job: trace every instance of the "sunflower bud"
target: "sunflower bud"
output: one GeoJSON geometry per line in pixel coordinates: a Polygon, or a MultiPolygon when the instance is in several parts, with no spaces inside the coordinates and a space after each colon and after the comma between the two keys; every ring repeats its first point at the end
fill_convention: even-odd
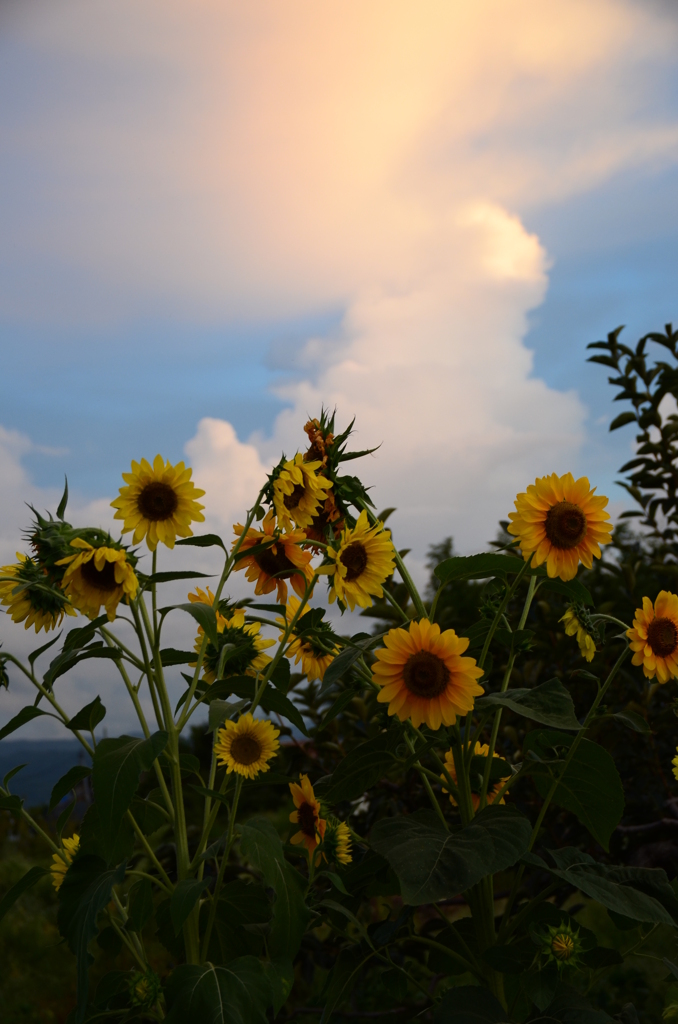
{"type": "Polygon", "coordinates": [[[129,993],[130,999],[133,1005],[141,1008],[148,1009],[152,1008],[158,1000],[160,993],[160,980],[156,974],[152,971],[145,972],[137,972],[132,976],[129,986],[129,993]]]}
{"type": "Polygon", "coordinates": [[[583,950],[583,943],[580,937],[579,929],[573,929],[569,923],[563,922],[557,926],[549,926],[542,940],[543,946],[543,952],[548,962],[554,962],[559,971],[568,968],[576,968],[580,967],[579,956],[583,950]]]}

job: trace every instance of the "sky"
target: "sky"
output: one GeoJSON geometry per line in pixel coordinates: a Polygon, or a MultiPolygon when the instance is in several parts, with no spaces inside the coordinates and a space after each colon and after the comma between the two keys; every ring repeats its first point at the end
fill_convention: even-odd
{"type": "MultiPolygon", "coordinates": [[[[356,444],[380,449],[359,467],[378,507],[397,506],[390,524],[421,579],[427,546],[451,534],[460,552],[483,550],[520,490],[545,472],[586,474],[619,512],[624,498],[614,481],[634,442],[629,431],[607,432],[616,411],[604,369],[586,363],[586,345],[623,323],[630,341],[675,319],[678,201],[678,20],[673,3],[620,0],[398,0],[287,0],[191,0],[4,0],[0,7],[0,557],[12,560],[26,519],[25,501],[54,509],[67,473],[74,521],[107,526],[122,472],[142,456],[189,460],[206,495],[207,527],[228,536],[275,460],[304,446],[303,422],[325,403],[344,425],[356,416],[356,444]]],[[[30,641],[2,623],[0,637],[16,646],[30,641]]],[[[1,703],[0,720],[21,704],[19,690],[1,703]]],[[[77,703],[85,681],[76,678],[69,699],[77,703]]]]}

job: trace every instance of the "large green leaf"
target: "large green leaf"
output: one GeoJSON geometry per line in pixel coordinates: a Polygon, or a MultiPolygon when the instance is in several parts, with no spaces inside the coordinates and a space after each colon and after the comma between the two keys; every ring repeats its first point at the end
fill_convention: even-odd
{"type": "Polygon", "coordinates": [[[388,861],[399,878],[404,903],[416,906],[454,897],[474,885],[483,877],[507,869],[523,856],[528,847],[531,831],[529,820],[511,807],[491,806],[479,813],[469,825],[447,832],[432,811],[418,812],[412,815],[380,819],[373,828],[369,838],[371,846],[388,861]]]}
{"type": "Polygon", "coordinates": [[[177,883],[170,900],[170,911],[175,934],[178,935],[185,921],[193,909],[199,898],[210,883],[210,878],[197,879],[185,879],[177,883]]]}
{"type": "MultiPolygon", "coordinates": [[[[177,610],[182,610],[191,615],[194,619],[203,629],[208,638],[214,647],[218,647],[218,636],[216,612],[213,606],[199,602],[195,602],[172,606],[177,610]]],[[[161,613],[166,613],[173,609],[171,607],[161,609],[161,613]]]]}
{"type": "MultiPolygon", "coordinates": [[[[580,743],[553,795],[552,802],[571,811],[605,850],[609,849],[610,836],[620,821],[624,810],[624,794],[620,777],[612,757],[602,746],[584,738],[580,743]]],[[[543,798],[550,792],[554,778],[558,777],[562,769],[562,764],[556,764],[551,767],[544,764],[537,764],[531,769],[539,793],[543,798]]],[[[565,734],[543,730],[536,736],[530,733],[529,744],[550,742],[567,747],[573,742],[572,737],[565,734]]]]}
{"type": "MultiPolygon", "coordinates": [[[[266,687],[260,700],[261,707],[268,713],[272,712],[280,714],[291,722],[302,732],[306,735],[308,734],[304,720],[299,711],[288,697],[269,683],[266,687]]],[[[225,691],[238,697],[252,700],[255,694],[256,684],[255,680],[247,677],[239,676],[218,681],[212,685],[220,687],[220,691],[215,691],[215,696],[222,696],[225,691]]]]}
{"type": "Polygon", "coordinates": [[[94,700],[82,708],[68,723],[68,728],[75,730],[80,730],[93,731],[97,724],[101,722],[106,714],[106,708],[102,703],[100,697],[96,696],[94,700]]]}
{"type": "Polygon", "coordinates": [[[396,762],[395,749],[400,741],[400,732],[395,729],[377,735],[372,739],[360,744],[346,757],[341,761],[328,781],[321,788],[323,797],[329,804],[357,798],[378,781],[396,762]]]}
{"type": "Polygon", "coordinates": [[[98,817],[99,834],[103,843],[113,846],[120,823],[131,803],[138,786],[142,772],[149,770],[157,757],[165,748],[168,737],[166,732],[157,732],[147,739],[140,739],[126,736],[101,740],[96,749],[93,760],[93,781],[98,817]]]}
{"type": "Polygon", "coordinates": [[[53,787],[49,805],[49,809],[53,810],[62,799],[73,790],[76,785],[91,774],[92,768],[87,766],[76,765],[61,777],[53,787]]]}
{"type": "Polygon", "coordinates": [[[88,970],[91,959],[88,948],[97,931],[97,917],[110,900],[114,885],[123,882],[126,867],[124,863],[112,870],[107,869],[106,863],[99,857],[85,854],[77,857],[67,871],[59,891],[58,925],[61,934],[68,942],[77,959],[77,1004],[73,1024],[81,1024],[85,1016],[88,988],[88,970]]]}
{"type": "Polygon", "coordinates": [[[559,680],[554,678],[531,689],[515,689],[500,693],[490,693],[476,700],[475,707],[479,709],[489,706],[504,707],[526,718],[557,729],[578,730],[582,727],[576,717],[573,701],[569,693],[559,680]]]}
{"type": "Polygon", "coordinates": [[[293,958],[299,947],[310,916],[304,901],[306,882],[285,859],[281,842],[276,830],[267,818],[257,817],[240,826],[242,855],[263,875],[265,884],[275,890],[276,896],[269,940],[269,945],[272,955],[283,955],[293,958]]]}
{"type": "Polygon", "coordinates": [[[65,648],[51,663],[44,677],[44,684],[50,690],[55,680],[83,661],[93,658],[97,659],[120,660],[121,652],[116,648],[110,648],[101,641],[79,650],[65,648]]]}
{"type": "MultiPolygon", "coordinates": [[[[435,570],[436,577],[444,584],[457,580],[480,579],[495,577],[504,579],[519,572],[524,564],[522,559],[515,556],[490,553],[467,556],[455,556],[440,563],[435,570]]],[[[587,604],[592,604],[591,594],[579,580],[564,581],[549,578],[545,566],[531,566],[525,570],[525,576],[536,576],[541,582],[543,587],[562,593],[572,601],[577,601],[587,604]]]]}
{"type": "Polygon", "coordinates": [[[210,963],[202,965],[181,965],[173,971],[165,989],[169,1012],[166,1018],[167,1024],[267,1024],[266,1010],[272,1002],[271,985],[261,962],[254,957],[246,956],[232,961],[226,966],[217,967],[210,963]]]}
{"type": "Polygon", "coordinates": [[[352,982],[364,964],[374,956],[374,952],[355,946],[340,951],[329,976],[325,992],[325,1002],[320,1024],[325,1024],[330,1020],[333,1013],[350,994],[352,982]]]}
{"type": "Polygon", "coordinates": [[[47,714],[47,712],[41,710],[31,705],[24,708],[5,725],[0,731],[0,741],[24,725],[36,718],[47,714]]]}
{"type": "Polygon", "coordinates": [[[49,873],[47,869],[38,866],[34,866],[13,886],[8,890],[0,901],[0,922],[23,893],[36,884],[44,875],[49,873]]]}
{"type": "Polygon", "coordinates": [[[320,691],[321,695],[328,691],[334,684],[346,674],[354,663],[368,650],[375,645],[383,634],[377,635],[358,633],[351,638],[351,646],[345,646],[329,665],[324,674],[322,687],[320,691]]]}

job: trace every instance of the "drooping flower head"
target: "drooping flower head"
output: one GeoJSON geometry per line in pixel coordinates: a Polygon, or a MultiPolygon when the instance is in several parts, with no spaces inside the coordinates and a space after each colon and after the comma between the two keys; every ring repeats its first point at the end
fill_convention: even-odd
{"type": "Polygon", "coordinates": [[[62,839],[62,848],[60,853],[52,855],[52,864],[50,868],[54,888],[58,891],[62,884],[66,873],[79,849],[80,837],[76,832],[72,837],[62,839]]]}
{"type": "Polygon", "coordinates": [[[320,802],[316,799],[313,788],[307,775],[300,774],[300,784],[294,783],[289,784],[295,808],[289,817],[290,822],[298,824],[300,830],[291,837],[290,842],[295,845],[303,843],[311,856],[325,835],[326,821],[320,817],[321,809],[320,802]]]}
{"type": "Polygon", "coordinates": [[[332,818],[327,820],[326,828],[323,841],[323,855],[328,862],[334,862],[339,864],[346,865],[352,862],[352,840],[351,831],[347,824],[336,819],[332,818]]]}
{"type": "MultiPolygon", "coordinates": [[[[454,783],[457,783],[457,773],[452,750],[448,750],[445,754],[445,767],[450,777],[454,783]]],[[[488,804],[494,803],[504,783],[499,779],[492,788],[488,788],[487,799],[488,804]]],[[[489,753],[489,744],[476,741],[473,752],[475,756],[487,757],[489,753]]],[[[471,799],[474,810],[478,809],[480,801],[479,793],[471,792],[471,799]]],[[[453,794],[450,793],[449,798],[452,805],[457,807],[457,802],[453,794]]],[[[443,791],[447,792],[445,785],[446,780],[444,775],[440,775],[443,782],[443,791]]],[[[495,751],[492,758],[498,758],[501,756],[495,751]]],[[[500,805],[505,803],[503,796],[499,801],[500,805]]]]}
{"type": "MultiPolygon", "coordinates": [[[[239,551],[236,566],[238,570],[247,568],[246,578],[255,584],[255,595],[267,594],[277,589],[277,601],[282,604],[286,604],[288,591],[286,580],[290,580],[294,590],[301,598],[313,577],[313,572],[310,565],[312,554],[299,546],[307,537],[302,530],[283,532],[277,528],[275,514],[270,510],[263,519],[261,530],[253,528],[248,529],[239,551]],[[248,550],[255,547],[259,548],[255,554],[247,555],[248,550]]],[[[245,528],[237,523],[233,529],[238,538],[245,528]]]]}
{"type": "Polygon", "coordinates": [[[336,563],[329,598],[331,604],[337,599],[353,611],[356,605],[363,608],[371,607],[374,597],[381,598],[383,594],[382,584],[393,572],[395,550],[391,541],[391,533],[379,522],[370,527],[366,511],[362,510],[354,528],[344,529],[336,549],[328,547],[327,556],[336,563]]]}
{"type": "Polygon", "coordinates": [[[124,597],[130,600],[136,596],[139,586],[137,577],[124,549],[111,546],[93,546],[81,537],[76,537],[71,542],[70,547],[77,549],[75,553],[61,560],[59,564],[67,566],[62,582],[62,586],[73,606],[91,619],[98,617],[102,604],[110,621],[115,619],[117,606],[124,597]]]}
{"type": "MultiPolygon", "coordinates": [[[[220,666],[222,678],[235,675],[255,675],[269,663],[272,658],[262,652],[275,644],[275,640],[262,638],[259,634],[261,626],[259,622],[245,623],[245,612],[244,608],[234,608],[230,617],[226,617],[220,611],[216,611],[217,631],[219,642],[217,648],[208,640],[203,656],[203,676],[208,683],[214,683],[220,666]],[[221,658],[224,647],[228,647],[225,656],[221,658]]],[[[210,589],[205,592],[198,588],[195,593],[189,593],[189,602],[213,605],[214,597],[210,589]]],[[[204,631],[199,625],[194,648],[198,654],[202,646],[204,631]]]]}
{"type": "Polygon", "coordinates": [[[609,514],[604,509],[608,502],[606,497],[595,495],[586,476],[575,481],[571,473],[558,477],[556,473],[538,479],[515,498],[516,511],[509,513],[510,524],[507,532],[518,538],[525,561],[534,553],[532,564],[538,566],[545,562],[549,578],[559,577],[565,581],[575,578],[580,560],[586,568],[591,568],[593,556],[601,558],[600,546],[610,543],[612,527],[609,514]]]}
{"type": "Polygon", "coordinates": [[[670,592],[660,591],[654,603],[647,597],[643,597],[643,607],[636,610],[632,628],[627,631],[631,649],[634,653],[632,663],[637,666],[642,665],[644,674],[649,679],[657,677],[660,683],[665,683],[671,678],[678,678],[678,596],[670,592]]]}
{"type": "Polygon", "coordinates": [[[25,622],[25,630],[33,626],[37,634],[42,628],[46,632],[59,626],[65,614],[75,616],[75,612],[61,589],[51,583],[47,575],[34,559],[17,552],[17,563],[0,568],[0,577],[11,577],[0,582],[0,603],[8,608],[7,612],[15,622],[25,622]]]}
{"type": "Polygon", "coordinates": [[[270,768],[269,761],[275,756],[279,746],[279,730],[274,727],[270,720],[256,719],[248,712],[240,717],[236,723],[228,719],[219,730],[214,748],[218,763],[227,766],[227,774],[234,772],[252,780],[261,772],[267,772],[270,768]]]}
{"type": "Polygon", "coordinates": [[[389,631],[384,639],[385,646],[375,652],[376,661],[372,668],[373,679],[381,688],[376,700],[388,704],[388,715],[397,715],[402,722],[409,717],[416,728],[424,721],[434,731],[442,724],[453,725],[458,715],[462,717],[473,709],[475,697],[484,693],[476,680],[484,675],[474,658],[462,656],[470,644],[468,639],[458,637],[453,629],[441,631],[439,626],[423,619],[410,622],[408,631],[399,627],[389,631]]]}
{"type": "Polygon", "coordinates": [[[196,499],[204,495],[204,490],[198,489],[191,481],[192,470],[181,462],[173,466],[157,454],[152,465],[144,458],[140,463],[132,461],[131,472],[122,474],[126,486],[122,487],[118,498],[110,504],[117,509],[114,518],[124,520],[123,533],[134,531],[133,541],[136,545],[145,537],[149,550],[155,551],[158,543],[163,543],[170,548],[174,547],[177,535],[182,538],[192,536],[191,522],[204,522],[203,507],[196,499]]]}
{"type": "MultiPolygon", "coordinates": [[[[294,638],[286,652],[287,657],[295,660],[295,664],[301,663],[301,667],[309,682],[322,681],[326,670],[338,652],[333,640],[333,631],[329,624],[322,621],[315,626],[315,633],[320,635],[320,639],[327,637],[326,642],[321,646],[317,639],[296,636],[293,630],[291,634],[294,638]]],[[[278,616],[277,620],[281,627],[279,642],[283,641],[286,627],[294,618],[301,602],[290,596],[286,606],[286,619],[278,616]]]]}
{"type": "Polygon", "coordinates": [[[325,501],[333,483],[318,473],[322,466],[321,461],[305,461],[301,453],[297,453],[293,460],[284,463],[273,485],[273,500],[279,526],[283,529],[290,529],[295,525],[303,528],[311,525],[320,508],[325,501]]]}
{"type": "Polygon", "coordinates": [[[567,609],[564,615],[559,621],[565,623],[564,627],[566,635],[571,636],[576,636],[581,655],[589,662],[593,661],[596,651],[596,643],[591,631],[587,627],[586,618],[581,609],[572,606],[567,609]]]}

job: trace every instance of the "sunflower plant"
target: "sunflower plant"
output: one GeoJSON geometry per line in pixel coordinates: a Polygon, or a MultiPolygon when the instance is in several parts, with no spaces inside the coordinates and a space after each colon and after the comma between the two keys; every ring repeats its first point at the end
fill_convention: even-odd
{"type": "Polygon", "coordinates": [[[420,592],[386,524],[392,509],[376,515],[366,486],[344,466],[367,452],[348,451],[352,424],[341,432],[325,411],[304,426],[308,443],[291,458],[283,456],[230,538],[192,532],[204,511],[190,468],[161,458],[133,462],[113,507],[123,530],[119,540],[98,528],[74,528],[66,519],[68,489],[54,515],[35,515],[26,536],[30,549],[0,571],[0,602],[16,624],[54,634],[24,660],[2,650],[3,686],[24,677],[36,697],[0,730],[0,740],[41,716],[51,715],[83,745],[91,763],[75,766],[55,784],[50,806],[63,808],[57,820],[37,817],[13,792],[18,766],[2,780],[0,808],[42,839],[52,864],[33,867],[0,901],[0,918],[45,874],[58,897],[58,926],[77,961],[77,1001],[71,1021],[256,1022],[340,1018],[349,999],[354,1018],[386,1010],[443,1022],[572,1021],[578,1011],[594,1013],[589,997],[601,975],[638,950],[658,928],[671,937],[678,921],[678,897],[662,870],[615,865],[609,841],[624,812],[624,793],[614,759],[595,737],[612,710],[621,670],[636,672],[637,687],[671,685],[678,676],[678,597],[669,591],[647,595],[630,623],[595,607],[578,569],[590,570],[613,535],[606,501],[584,477],[545,475],[518,492],[503,541],[496,551],[460,558],[444,550],[434,566],[435,589],[420,592]],[[560,678],[520,678],[533,649],[535,614],[552,595],[565,602],[564,629],[587,684],[584,699],[560,678]],[[106,660],[138,723],[128,736],[100,736],[107,709],[98,694],[72,715],[59,699],[60,679],[88,659],[106,660]],[[166,569],[166,552],[184,545],[213,553],[216,584],[199,572],[166,569]],[[633,933],[633,943],[612,946],[577,917],[582,901],[633,933]],[[590,844],[552,844],[549,823],[564,811],[576,817],[590,844]],[[94,800],[79,823],[67,794],[90,774],[94,800]],[[196,638],[191,651],[172,646],[170,629],[182,614],[194,622],[196,638]],[[357,611],[380,618],[375,630],[347,635],[342,615],[357,611]],[[96,949],[115,950],[116,969],[101,977],[96,949]],[[449,613],[458,598],[476,611],[471,623],[449,613]],[[170,597],[190,584],[185,600],[170,597]]]}

